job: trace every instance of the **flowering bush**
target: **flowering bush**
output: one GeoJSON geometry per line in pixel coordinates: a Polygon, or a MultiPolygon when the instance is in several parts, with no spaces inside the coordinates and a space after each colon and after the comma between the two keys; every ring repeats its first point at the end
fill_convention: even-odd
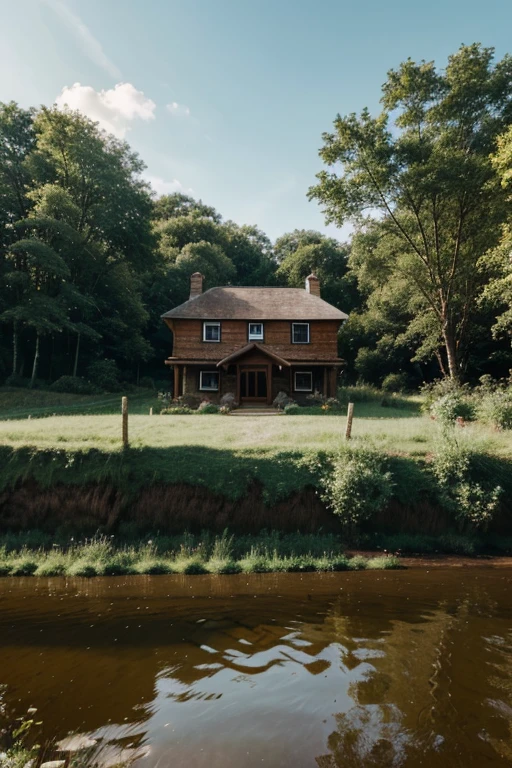
{"type": "Polygon", "coordinates": [[[189,415],[194,413],[194,411],[186,406],[175,405],[175,406],[171,405],[170,407],[164,408],[159,412],[163,415],[189,415]]]}
{"type": "Polygon", "coordinates": [[[214,414],[219,412],[219,406],[207,400],[203,400],[200,404],[197,410],[197,413],[202,414],[214,414]]]}

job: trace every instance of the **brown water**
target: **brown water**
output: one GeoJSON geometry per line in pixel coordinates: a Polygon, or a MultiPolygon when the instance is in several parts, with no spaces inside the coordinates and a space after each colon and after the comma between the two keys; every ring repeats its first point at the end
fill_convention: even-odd
{"type": "Polygon", "coordinates": [[[258,766],[385,767],[392,766],[459,767],[512,765],[512,570],[479,568],[466,570],[440,569],[393,572],[201,577],[139,577],[84,580],[2,579],[0,585],[0,719],[37,706],[48,738],[61,738],[73,731],[95,737],[108,755],[112,747],[148,747],[135,766],[233,768],[258,766]]]}

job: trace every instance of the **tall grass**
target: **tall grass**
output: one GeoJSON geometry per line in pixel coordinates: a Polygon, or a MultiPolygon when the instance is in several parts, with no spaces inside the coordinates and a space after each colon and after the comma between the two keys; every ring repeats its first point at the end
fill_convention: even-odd
{"type": "Polygon", "coordinates": [[[297,536],[280,536],[273,534],[243,538],[239,541],[225,532],[220,536],[214,537],[207,533],[200,537],[183,536],[174,538],[162,537],[130,544],[116,543],[114,537],[98,536],[78,543],[70,542],[67,546],[54,543],[51,547],[30,548],[20,540],[21,546],[16,546],[12,537],[0,547],[0,576],[69,576],[73,577],[114,576],[137,574],[168,574],[177,573],[186,575],[247,573],[351,570],[368,567],[395,568],[400,566],[397,557],[380,558],[378,566],[365,558],[350,558],[343,554],[341,544],[330,536],[306,536],[303,541],[297,536]]]}

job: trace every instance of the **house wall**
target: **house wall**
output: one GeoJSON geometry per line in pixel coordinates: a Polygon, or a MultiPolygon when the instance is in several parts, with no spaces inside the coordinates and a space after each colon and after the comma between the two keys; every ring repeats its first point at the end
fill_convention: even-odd
{"type": "MultiPolygon", "coordinates": [[[[221,321],[221,342],[203,342],[203,320],[173,319],[172,326],[174,337],[173,356],[182,359],[220,360],[249,343],[248,338],[248,323],[244,320],[229,320],[221,321]]],[[[338,357],[337,343],[338,321],[314,320],[310,321],[310,344],[291,344],[291,321],[264,321],[264,338],[260,343],[267,345],[277,354],[289,360],[332,360],[338,357]]]]}
{"type": "Polygon", "coordinates": [[[227,371],[223,369],[218,369],[213,365],[204,364],[199,366],[193,365],[182,366],[183,372],[180,387],[180,395],[185,394],[196,398],[201,401],[206,399],[213,403],[219,404],[222,395],[228,393],[236,394],[237,381],[236,376],[236,366],[230,366],[227,371]],[[219,391],[215,392],[211,391],[201,391],[199,387],[200,383],[200,371],[206,371],[211,370],[220,371],[219,391]]]}

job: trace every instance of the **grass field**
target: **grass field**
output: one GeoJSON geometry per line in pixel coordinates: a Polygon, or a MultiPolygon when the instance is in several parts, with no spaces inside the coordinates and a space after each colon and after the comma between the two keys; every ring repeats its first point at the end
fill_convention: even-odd
{"type": "MultiPolygon", "coordinates": [[[[246,416],[203,415],[161,416],[157,414],[157,403],[150,393],[139,393],[129,397],[129,431],[130,445],[135,448],[157,448],[191,446],[238,451],[334,450],[343,439],[346,419],[345,413],[327,412],[312,408],[304,409],[304,415],[246,416]],[[155,416],[148,416],[151,405],[155,408],[155,416]]],[[[18,447],[60,448],[72,451],[94,448],[111,452],[121,449],[120,395],[88,396],[58,395],[48,392],[18,392],[0,391],[0,444],[18,447]],[[43,414],[56,414],[37,419],[43,414]]],[[[422,456],[432,451],[438,432],[438,424],[420,413],[418,398],[410,398],[404,407],[384,407],[377,402],[356,402],[353,429],[354,442],[369,439],[385,452],[422,456]]],[[[468,424],[462,431],[466,440],[477,443],[485,450],[501,455],[512,456],[512,432],[496,432],[484,425],[468,424]]]]}

